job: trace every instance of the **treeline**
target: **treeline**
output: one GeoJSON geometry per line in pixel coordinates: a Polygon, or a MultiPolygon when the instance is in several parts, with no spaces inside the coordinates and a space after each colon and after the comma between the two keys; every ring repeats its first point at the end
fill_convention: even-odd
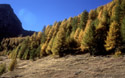
{"type": "MultiPolygon", "coordinates": [[[[101,6],[94,10],[92,10],[88,13],[86,10],[84,11],[79,15],[74,17],[70,17],[70,18],[59,22],[55,22],[53,25],[49,25],[45,27],[44,27],[42,32],[35,33],[31,36],[26,37],[23,41],[18,42],[18,46],[11,49],[1,47],[1,50],[5,50],[9,56],[9,57],[14,58],[19,57],[17,58],[24,59],[33,59],[36,57],[41,57],[49,55],[58,56],[63,56],[67,54],[71,54],[84,53],[88,52],[92,55],[103,55],[112,54],[116,53],[121,54],[125,52],[125,0],[113,0],[113,1],[103,6],[101,6]]],[[[2,47],[4,44],[5,43],[1,43],[2,47]]]]}

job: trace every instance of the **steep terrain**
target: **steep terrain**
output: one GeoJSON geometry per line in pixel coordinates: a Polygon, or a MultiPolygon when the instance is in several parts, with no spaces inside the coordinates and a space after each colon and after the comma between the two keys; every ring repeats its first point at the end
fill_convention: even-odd
{"type": "Polygon", "coordinates": [[[2,38],[15,37],[20,36],[22,33],[22,36],[31,35],[34,33],[32,32],[25,31],[22,27],[22,24],[18,18],[15,14],[13,10],[9,4],[0,4],[0,41],[2,38]]]}

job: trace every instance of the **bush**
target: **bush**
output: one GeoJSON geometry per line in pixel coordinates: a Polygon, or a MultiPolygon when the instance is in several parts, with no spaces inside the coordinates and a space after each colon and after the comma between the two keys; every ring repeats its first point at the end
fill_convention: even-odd
{"type": "Polygon", "coordinates": [[[8,69],[9,71],[13,71],[15,69],[17,62],[17,60],[16,59],[12,59],[9,65],[8,69]]]}
{"type": "Polygon", "coordinates": [[[0,75],[1,75],[5,72],[6,68],[6,64],[4,63],[5,64],[0,64],[0,75]]]}
{"type": "Polygon", "coordinates": [[[0,57],[0,61],[3,61],[2,57],[1,59],[0,57]]]}
{"type": "Polygon", "coordinates": [[[115,56],[118,57],[122,55],[122,52],[121,51],[117,51],[116,53],[115,51],[115,56]]]}

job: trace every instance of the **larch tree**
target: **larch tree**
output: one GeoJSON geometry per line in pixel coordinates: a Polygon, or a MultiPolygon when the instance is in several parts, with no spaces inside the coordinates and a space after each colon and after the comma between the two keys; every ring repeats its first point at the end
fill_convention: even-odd
{"type": "Polygon", "coordinates": [[[46,50],[48,43],[45,42],[44,44],[41,44],[40,57],[45,56],[47,54],[46,51],[46,50]]]}
{"type": "MultiPolygon", "coordinates": [[[[108,16],[107,18],[108,14],[107,11],[103,11],[103,12],[99,19],[99,24],[94,24],[97,25],[95,33],[95,39],[93,43],[95,43],[97,44],[92,46],[94,46],[96,51],[92,54],[97,55],[104,55],[106,51],[105,50],[104,43],[105,45],[105,40],[107,35],[108,27],[108,16]]],[[[96,23],[95,21],[94,23],[96,23]]]]}
{"type": "Polygon", "coordinates": [[[120,7],[117,2],[116,4],[113,8],[112,12],[111,25],[110,25],[108,34],[107,38],[105,42],[106,42],[105,47],[107,51],[113,51],[110,53],[120,51],[121,42],[121,38],[120,34],[121,36],[120,31],[120,15],[119,17],[120,11],[119,13],[120,9],[120,7]]]}
{"type": "Polygon", "coordinates": [[[47,25],[46,29],[43,31],[45,31],[45,35],[47,35],[51,29],[53,27],[51,25],[47,25]]]}
{"type": "Polygon", "coordinates": [[[81,14],[81,18],[79,26],[81,30],[82,28],[84,31],[88,18],[88,12],[86,10],[82,12],[84,13],[81,14]]]}
{"type": "Polygon", "coordinates": [[[122,42],[125,47],[125,16],[122,22],[121,28],[121,32],[122,42]]]}
{"type": "Polygon", "coordinates": [[[61,56],[63,51],[64,51],[65,39],[65,32],[64,28],[60,28],[54,40],[52,48],[52,53],[54,56],[57,55],[61,56]]]}
{"type": "Polygon", "coordinates": [[[72,31],[74,31],[75,32],[78,26],[78,17],[74,17],[71,24],[72,26],[72,31]]]}
{"type": "Polygon", "coordinates": [[[119,44],[119,39],[118,39],[120,34],[119,33],[119,24],[115,21],[113,21],[110,26],[110,27],[107,38],[105,42],[106,42],[105,47],[107,51],[113,50],[114,51],[115,51],[119,44]]]}
{"type": "Polygon", "coordinates": [[[48,54],[52,54],[52,50],[51,52],[52,46],[55,46],[53,45],[54,37],[52,37],[48,44],[47,48],[46,49],[46,53],[48,54]]]}
{"type": "Polygon", "coordinates": [[[78,37],[80,44],[83,38],[84,32],[81,28],[79,35],[79,37],[78,37]]]}
{"type": "Polygon", "coordinates": [[[75,34],[74,33],[74,38],[77,42],[78,40],[79,35],[80,31],[80,28],[77,28],[75,34]]]}
{"type": "Polygon", "coordinates": [[[42,32],[38,32],[37,35],[36,40],[39,41],[41,40],[42,36],[42,32]]]}
{"type": "Polygon", "coordinates": [[[83,49],[87,49],[91,51],[92,49],[92,47],[91,46],[95,44],[93,43],[95,31],[95,26],[93,24],[91,20],[89,21],[88,22],[88,23],[85,29],[82,42],[81,44],[83,44],[80,46],[83,46],[83,49]]]}
{"type": "Polygon", "coordinates": [[[89,13],[89,17],[88,18],[92,20],[94,20],[96,18],[97,14],[95,10],[91,10],[89,13]]]}

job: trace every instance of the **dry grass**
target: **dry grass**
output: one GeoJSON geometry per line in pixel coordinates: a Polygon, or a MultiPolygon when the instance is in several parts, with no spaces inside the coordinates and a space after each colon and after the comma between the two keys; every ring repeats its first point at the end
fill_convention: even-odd
{"type": "Polygon", "coordinates": [[[0,61],[4,61],[3,60],[0,56],[0,61]]]}
{"type": "Polygon", "coordinates": [[[13,71],[16,66],[17,62],[17,60],[16,59],[12,59],[8,67],[9,72],[10,71],[13,71]]]}
{"type": "Polygon", "coordinates": [[[18,63],[16,68],[13,72],[9,72],[2,75],[2,77],[12,78],[16,77],[17,78],[50,78],[124,78],[125,76],[125,59],[124,55],[123,57],[104,57],[99,56],[95,57],[88,55],[90,54],[86,54],[84,55],[79,55],[73,56],[69,55],[61,58],[55,58],[57,59],[50,57],[52,56],[45,57],[41,59],[35,60],[37,61],[23,60],[18,60],[18,63]]]}
{"type": "Polygon", "coordinates": [[[2,75],[6,70],[6,64],[4,63],[2,64],[0,64],[0,75],[2,75]]]}

